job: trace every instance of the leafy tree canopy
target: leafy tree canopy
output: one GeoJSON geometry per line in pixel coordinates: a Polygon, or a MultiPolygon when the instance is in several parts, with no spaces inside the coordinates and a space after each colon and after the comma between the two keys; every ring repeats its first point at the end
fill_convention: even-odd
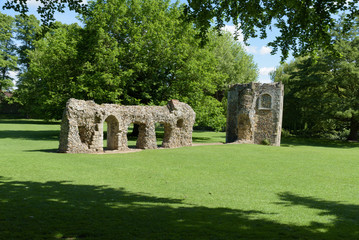
{"type": "MultiPolygon", "coordinates": [[[[74,10],[79,13],[86,11],[86,5],[84,0],[35,0],[42,4],[38,7],[37,11],[40,15],[44,23],[49,23],[55,20],[54,18],[54,14],[57,10],[59,12],[64,12],[66,4],[70,10],[74,10]]],[[[12,9],[24,15],[29,11],[28,4],[29,0],[6,0],[6,1],[3,7],[5,9],[12,9]]]]}
{"type": "Polygon", "coordinates": [[[359,122],[359,40],[357,29],[358,23],[352,27],[351,31],[345,35],[341,34],[340,30],[343,26],[343,22],[331,33],[335,41],[333,46],[338,55],[335,56],[327,51],[320,51],[314,56],[310,56],[298,58],[290,64],[281,65],[272,76],[275,81],[281,81],[285,83],[286,87],[285,91],[284,122],[283,126],[292,130],[305,130],[311,134],[328,132],[333,131],[342,131],[349,128],[348,140],[358,140],[359,122]]]}
{"type": "Polygon", "coordinates": [[[0,92],[9,90],[13,85],[12,79],[9,72],[17,69],[17,65],[16,46],[13,40],[13,36],[14,18],[0,12],[0,92]]]}
{"type": "Polygon", "coordinates": [[[210,28],[213,18],[218,29],[224,26],[225,22],[231,21],[237,26],[237,30],[241,30],[245,40],[255,37],[266,38],[269,31],[273,23],[280,31],[280,35],[268,45],[273,47],[273,53],[275,53],[280,49],[282,53],[282,60],[286,58],[291,50],[295,55],[305,53],[309,51],[331,47],[331,36],[329,30],[334,28],[336,20],[334,15],[341,11],[345,11],[349,13],[343,23],[345,31],[349,30],[350,26],[358,12],[358,0],[347,1],[347,0],[332,1],[328,0],[312,0],[308,1],[296,0],[262,0],[240,1],[204,0],[189,0],[186,12],[188,17],[196,22],[197,27],[201,29],[201,36],[205,38],[205,32],[210,28]]]}
{"type": "Polygon", "coordinates": [[[99,1],[89,3],[87,12],[81,18],[85,27],[55,23],[53,28],[38,40],[31,40],[34,47],[25,51],[29,66],[20,77],[17,94],[19,100],[33,116],[48,118],[60,118],[66,102],[70,97],[88,100],[94,100],[98,103],[107,103],[161,105],[172,99],[177,99],[191,105],[197,113],[197,124],[220,130],[225,126],[225,90],[229,84],[256,81],[258,70],[251,56],[247,55],[241,45],[228,34],[218,37],[215,31],[209,32],[209,44],[203,47],[195,36],[198,32],[191,23],[182,21],[183,8],[166,0],[129,0],[123,1],[113,0],[99,1]]]}
{"type": "Polygon", "coordinates": [[[21,68],[25,68],[24,71],[29,67],[29,60],[27,57],[28,51],[34,50],[34,45],[33,45],[36,40],[40,38],[42,31],[41,32],[40,21],[33,15],[26,16],[22,15],[17,15],[15,18],[15,37],[18,42],[19,40],[19,45],[17,48],[18,58],[18,62],[21,68]]]}
{"type": "MultiPolygon", "coordinates": [[[[206,40],[208,29],[209,31],[214,19],[217,30],[223,27],[226,22],[232,21],[243,34],[245,40],[255,37],[266,38],[269,30],[273,24],[280,30],[280,34],[274,41],[269,43],[273,50],[273,54],[280,50],[282,54],[282,60],[286,59],[291,50],[296,55],[314,51],[318,49],[328,48],[332,48],[331,36],[328,30],[332,29],[335,25],[335,15],[339,12],[345,12],[349,13],[344,22],[344,31],[348,31],[354,18],[359,13],[358,6],[359,0],[340,0],[336,1],[324,0],[262,0],[240,1],[206,0],[189,0],[185,12],[188,20],[195,22],[196,27],[200,29],[200,36],[206,40]]],[[[55,20],[53,16],[55,11],[63,12],[66,3],[70,9],[79,12],[86,12],[86,4],[81,0],[35,0],[44,4],[37,9],[45,23],[55,20]]],[[[26,13],[28,9],[27,5],[29,0],[6,0],[4,8],[13,9],[21,13],[26,13]]]]}

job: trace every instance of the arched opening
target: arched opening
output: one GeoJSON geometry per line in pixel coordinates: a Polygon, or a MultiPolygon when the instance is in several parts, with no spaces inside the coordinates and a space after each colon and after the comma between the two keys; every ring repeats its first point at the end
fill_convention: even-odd
{"type": "Polygon", "coordinates": [[[139,132],[139,125],[135,123],[131,123],[128,127],[127,134],[127,143],[129,148],[136,148],[136,143],[138,138],[139,132]]]}
{"type": "Polygon", "coordinates": [[[271,95],[267,94],[262,94],[259,99],[259,109],[271,109],[272,107],[272,99],[271,95]]]}
{"type": "Polygon", "coordinates": [[[163,146],[164,134],[165,130],[164,129],[164,124],[162,123],[155,123],[155,129],[156,137],[156,141],[157,147],[159,147],[163,146]]]}
{"type": "Polygon", "coordinates": [[[86,143],[87,141],[88,136],[86,135],[89,135],[85,133],[87,133],[87,128],[86,130],[85,126],[78,126],[78,130],[80,139],[82,143],[86,143]]]}
{"type": "Polygon", "coordinates": [[[119,141],[119,123],[116,117],[112,115],[110,115],[105,119],[104,128],[104,140],[105,138],[104,145],[104,149],[109,150],[117,150],[119,146],[118,147],[119,141]]]}
{"type": "Polygon", "coordinates": [[[128,141],[127,142],[129,148],[149,149],[153,149],[157,148],[156,141],[155,128],[155,124],[153,123],[135,122],[134,121],[132,125],[131,123],[128,128],[128,132],[127,137],[128,141]],[[134,124],[138,124],[139,125],[138,132],[138,136],[131,136],[130,132],[131,133],[133,129],[134,124]]]}

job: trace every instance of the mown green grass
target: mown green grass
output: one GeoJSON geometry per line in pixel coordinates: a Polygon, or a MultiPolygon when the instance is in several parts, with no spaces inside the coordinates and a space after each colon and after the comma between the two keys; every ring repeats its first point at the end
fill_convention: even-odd
{"type": "MultiPolygon", "coordinates": [[[[189,147],[174,149],[148,150],[134,153],[120,154],[61,154],[55,152],[58,146],[59,125],[30,120],[0,120],[0,239],[359,239],[359,145],[354,143],[326,142],[317,140],[285,139],[281,147],[233,144],[189,147]]],[[[225,133],[193,132],[194,142],[224,142],[225,133]]]]}

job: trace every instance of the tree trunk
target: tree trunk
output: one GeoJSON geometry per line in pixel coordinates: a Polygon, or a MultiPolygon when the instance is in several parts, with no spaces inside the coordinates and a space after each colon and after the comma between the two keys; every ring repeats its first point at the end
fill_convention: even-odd
{"type": "Polygon", "coordinates": [[[353,141],[358,141],[359,122],[359,121],[355,119],[352,116],[350,123],[350,132],[348,138],[348,140],[353,141]]]}
{"type": "Polygon", "coordinates": [[[139,125],[138,124],[134,124],[133,127],[132,133],[129,135],[133,137],[138,137],[139,133],[139,125]]]}

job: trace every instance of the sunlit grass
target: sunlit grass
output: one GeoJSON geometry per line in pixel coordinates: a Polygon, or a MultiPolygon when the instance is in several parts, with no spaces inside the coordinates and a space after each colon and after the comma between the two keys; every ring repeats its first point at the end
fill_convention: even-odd
{"type": "MultiPolygon", "coordinates": [[[[254,145],[218,145],[187,147],[175,149],[151,150],[125,154],[60,154],[55,152],[58,147],[59,125],[29,120],[0,120],[0,239],[359,239],[359,149],[356,143],[328,142],[319,140],[285,139],[281,147],[254,145]]],[[[195,131],[192,138],[196,143],[225,142],[225,133],[195,131]]],[[[160,145],[161,131],[157,137],[160,145]]]]}

